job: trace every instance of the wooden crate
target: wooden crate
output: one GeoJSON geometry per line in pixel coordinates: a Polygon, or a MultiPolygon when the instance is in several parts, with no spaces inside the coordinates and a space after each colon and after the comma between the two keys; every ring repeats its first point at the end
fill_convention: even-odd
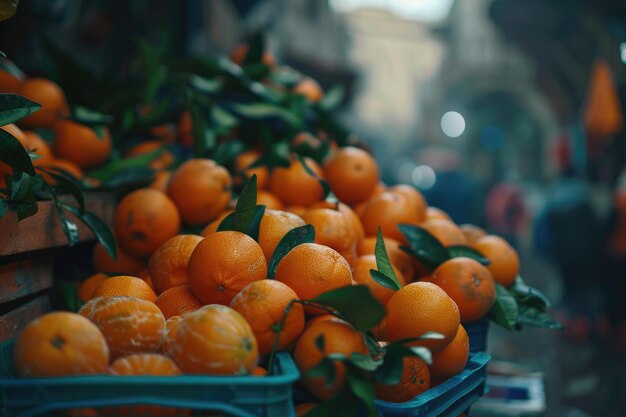
{"type": "MultiPolygon", "coordinates": [[[[18,223],[15,213],[9,213],[0,219],[0,342],[13,338],[32,319],[51,309],[51,290],[53,283],[53,249],[68,245],[67,239],[61,227],[54,204],[47,202],[40,202],[37,214],[18,223]]],[[[89,193],[85,195],[87,209],[98,216],[112,226],[115,204],[113,196],[108,193],[89,193]]],[[[69,218],[76,222],[79,232],[79,239],[82,243],[96,239],[88,228],[67,212],[69,218]]]]}

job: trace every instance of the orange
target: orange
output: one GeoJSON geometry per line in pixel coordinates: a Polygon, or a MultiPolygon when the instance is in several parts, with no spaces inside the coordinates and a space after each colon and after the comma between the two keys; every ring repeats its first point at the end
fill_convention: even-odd
{"type": "Polygon", "coordinates": [[[33,160],[33,165],[38,166],[44,166],[49,164],[54,160],[54,156],[50,147],[47,142],[42,139],[40,135],[34,132],[30,131],[24,131],[23,133],[29,146],[29,151],[39,156],[39,158],[33,160]]]}
{"type": "Polygon", "coordinates": [[[148,268],[144,268],[144,269],[137,273],[136,276],[141,279],[145,281],[150,287],[154,292],[154,285],[153,285],[149,270],[148,268]]]}
{"type": "Polygon", "coordinates": [[[441,287],[455,302],[459,308],[460,318],[461,322],[469,322],[477,320],[485,316],[491,309],[495,301],[495,282],[489,270],[478,262],[469,258],[459,257],[447,261],[440,265],[432,274],[432,282],[441,287]]]}
{"type": "Polygon", "coordinates": [[[460,372],[465,368],[469,355],[469,338],[463,326],[459,325],[458,329],[454,338],[450,344],[442,350],[433,354],[432,359],[432,363],[429,368],[431,376],[434,381],[441,382],[460,372]]]}
{"type": "Polygon", "coordinates": [[[13,349],[13,361],[17,375],[24,377],[44,377],[86,374],[105,373],[109,362],[109,351],[104,337],[100,330],[92,323],[78,314],[67,312],[52,312],[41,316],[30,322],[19,335],[13,349]]]}
{"type": "Polygon", "coordinates": [[[156,301],[156,304],[164,315],[165,319],[168,319],[174,316],[181,316],[187,313],[195,311],[204,305],[201,301],[197,299],[189,287],[185,285],[174,287],[172,287],[166,290],[159,295],[156,301]]]}
{"type": "MultiPolygon", "coordinates": [[[[413,281],[414,273],[412,262],[412,256],[400,249],[400,242],[392,238],[384,237],[383,239],[385,248],[390,262],[398,268],[407,283],[413,281]]],[[[375,254],[376,237],[367,237],[357,247],[357,255],[359,256],[375,254]]]]}
{"type": "MultiPolygon", "coordinates": [[[[351,225],[355,233],[357,238],[357,242],[361,242],[365,237],[365,233],[363,227],[359,218],[357,214],[347,205],[343,203],[339,202],[334,203],[329,201],[322,201],[312,204],[308,209],[321,208],[326,208],[338,211],[345,217],[347,218],[351,225]]],[[[306,208],[303,212],[303,216],[306,211],[306,208]]]]}
{"type": "Polygon", "coordinates": [[[166,326],[164,334],[163,342],[160,350],[165,354],[171,357],[175,345],[175,341],[176,335],[178,331],[178,327],[183,317],[181,316],[172,316],[166,320],[166,326]]]}
{"type": "Polygon", "coordinates": [[[257,191],[257,202],[256,200],[257,205],[264,205],[266,209],[281,210],[285,209],[282,203],[275,195],[268,191],[262,190],[257,191]]]}
{"type": "Polygon", "coordinates": [[[430,220],[427,220],[420,224],[419,226],[427,231],[432,235],[445,247],[456,245],[463,245],[467,243],[464,235],[458,226],[449,220],[441,219],[434,219],[430,220]]]}
{"type": "Polygon", "coordinates": [[[143,188],[130,193],[121,200],[116,209],[115,216],[115,231],[119,244],[127,251],[136,256],[148,256],[162,244],[177,234],[180,228],[180,215],[175,205],[167,195],[160,191],[147,188],[143,188]]]}
{"type": "Polygon", "coordinates": [[[378,165],[374,158],[368,153],[361,149],[353,147],[344,147],[333,154],[324,165],[324,174],[333,192],[338,199],[346,204],[353,206],[366,200],[371,196],[379,182],[379,174],[378,165]]]}
{"type": "Polygon", "coordinates": [[[267,370],[259,366],[256,366],[251,373],[252,376],[263,376],[267,375],[267,370]]]}
{"type": "Polygon", "coordinates": [[[390,341],[394,341],[409,338],[417,337],[428,332],[440,333],[444,339],[428,339],[412,342],[410,346],[425,346],[433,352],[440,351],[452,341],[456,334],[460,320],[459,311],[455,303],[441,288],[434,284],[425,282],[414,282],[396,291],[387,304],[386,326],[390,341]]]}
{"type": "Polygon", "coordinates": [[[69,115],[69,111],[65,96],[60,87],[52,81],[42,78],[32,78],[24,81],[20,86],[17,93],[42,106],[39,110],[23,119],[19,121],[20,125],[30,128],[52,128],[58,120],[69,115]]]}
{"type": "Polygon", "coordinates": [[[22,83],[22,80],[14,75],[8,71],[0,70],[0,93],[17,94],[22,83]]]}
{"type": "Polygon", "coordinates": [[[139,298],[122,296],[104,296],[91,299],[78,312],[89,319],[100,329],[106,340],[110,350],[112,358],[116,358],[134,353],[143,353],[156,352],[162,344],[165,328],[165,320],[159,308],[153,303],[139,298]]]}
{"type": "Polygon", "coordinates": [[[406,197],[408,203],[412,208],[416,214],[419,222],[423,222],[426,218],[427,208],[427,204],[422,194],[415,188],[411,186],[404,184],[400,184],[388,188],[388,191],[396,193],[401,194],[406,197]]]}
{"type": "Polygon", "coordinates": [[[172,123],[166,123],[159,125],[155,126],[149,129],[149,135],[153,138],[163,143],[171,143],[175,141],[177,136],[177,130],[176,126],[172,123]]]}
{"type": "Polygon", "coordinates": [[[386,320],[383,318],[374,328],[370,329],[370,331],[375,339],[375,340],[380,341],[388,342],[390,340],[389,339],[386,326],[386,320]]]}
{"type": "Polygon", "coordinates": [[[307,376],[307,372],[319,364],[324,357],[333,354],[343,354],[349,357],[354,352],[364,354],[368,353],[362,334],[352,328],[347,322],[337,319],[322,321],[305,330],[299,339],[294,351],[293,358],[302,373],[302,383],[311,394],[322,400],[330,398],[339,392],[345,384],[346,378],[346,372],[345,365],[338,361],[334,361],[335,373],[335,378],[331,385],[324,377],[313,377],[307,376]],[[321,335],[324,341],[322,351],[318,346],[318,339],[321,335]]]}
{"type": "Polygon", "coordinates": [[[292,205],[285,207],[285,211],[295,214],[301,217],[308,211],[308,208],[304,206],[292,205]]]}
{"type": "Polygon", "coordinates": [[[221,223],[227,216],[233,212],[234,211],[229,209],[224,211],[219,215],[217,219],[208,224],[201,232],[201,236],[205,237],[209,235],[217,232],[217,229],[221,223]]]}
{"type": "MultiPolygon", "coordinates": [[[[127,158],[153,152],[163,148],[163,142],[156,140],[142,142],[130,148],[124,153],[127,158]]],[[[148,165],[151,168],[155,170],[160,170],[169,168],[174,162],[174,156],[170,151],[163,149],[161,153],[152,160],[148,165]]]]}
{"type": "Polygon", "coordinates": [[[404,223],[416,225],[422,221],[419,212],[414,209],[413,203],[402,193],[385,191],[369,200],[364,207],[360,217],[366,236],[376,236],[380,225],[384,237],[389,237],[401,242],[405,242],[405,238],[397,226],[404,223]]]}
{"type": "Polygon", "coordinates": [[[304,330],[305,330],[319,322],[327,320],[332,320],[337,318],[337,317],[331,314],[330,314],[324,313],[326,314],[323,314],[311,317],[307,320],[306,319],[304,330]]]}
{"type": "Polygon", "coordinates": [[[188,283],[187,272],[187,268],[191,254],[203,237],[196,235],[178,235],[169,239],[155,250],[151,256],[148,263],[151,279],[157,293],[160,294],[164,291],[170,288],[180,286],[188,283]]]}
{"type": "MultiPolygon", "coordinates": [[[[59,158],[56,158],[41,167],[52,171],[61,171],[70,175],[78,180],[82,179],[84,174],[81,168],[77,165],[71,161],[59,158]]],[[[39,171],[38,172],[42,177],[48,184],[55,185],[56,181],[51,177],[47,174],[39,171]]]]}
{"type": "Polygon", "coordinates": [[[106,251],[103,245],[98,242],[94,247],[92,256],[94,268],[96,271],[111,274],[121,274],[136,275],[146,267],[146,262],[142,259],[129,254],[117,245],[117,250],[116,252],[117,258],[113,259],[106,251]]]}
{"type": "Polygon", "coordinates": [[[438,208],[434,207],[428,207],[426,210],[426,220],[441,219],[445,220],[452,221],[449,215],[444,211],[438,208]]]}
{"type": "MultiPolygon", "coordinates": [[[[306,300],[314,298],[325,292],[352,284],[352,275],[350,265],[338,252],[329,247],[313,243],[305,243],[294,247],[279,263],[275,275],[275,279],[284,283],[294,290],[300,299],[306,300]]],[[[306,307],[305,312],[309,315],[315,315],[324,314],[323,310],[306,307]]]]}
{"type": "Polygon", "coordinates": [[[469,245],[472,245],[480,238],[488,234],[481,228],[477,226],[470,224],[464,224],[459,226],[461,230],[465,236],[466,240],[469,245]]]}
{"type": "Polygon", "coordinates": [[[515,282],[515,280],[519,273],[519,257],[517,251],[502,238],[494,235],[488,235],[478,239],[472,246],[492,262],[487,267],[496,282],[506,287],[511,287],[515,282]]]}
{"type": "Polygon", "coordinates": [[[83,281],[78,288],[77,292],[80,299],[83,303],[86,302],[93,297],[93,295],[96,290],[108,277],[108,276],[102,273],[97,273],[92,275],[83,281]]]}
{"type": "Polygon", "coordinates": [[[318,404],[316,403],[312,403],[308,402],[310,403],[302,403],[295,406],[295,409],[296,417],[301,417],[305,416],[308,412],[315,408],[318,404]]]}
{"type": "Polygon", "coordinates": [[[174,360],[185,373],[230,375],[251,373],[258,363],[258,353],[256,339],[248,323],[239,313],[229,307],[220,305],[207,305],[196,311],[185,315],[179,324],[172,353],[174,360]]]}
{"type": "Polygon", "coordinates": [[[115,375],[134,376],[140,375],[159,376],[169,376],[183,374],[177,366],[169,357],[155,353],[137,353],[116,359],[110,366],[110,372],[115,375]]]}
{"type": "MultiPolygon", "coordinates": [[[[386,305],[395,291],[380,284],[371,277],[370,270],[377,270],[376,255],[365,255],[358,258],[353,269],[353,278],[356,284],[365,285],[370,289],[372,294],[381,304],[386,305]]],[[[406,284],[405,279],[400,270],[396,266],[392,264],[393,269],[401,287],[406,284]]]]}
{"type": "Polygon", "coordinates": [[[268,264],[278,244],[287,232],[297,227],[305,225],[304,220],[297,215],[283,211],[282,210],[266,210],[261,220],[259,231],[258,242],[262,250],[268,264]]]}
{"type": "Polygon", "coordinates": [[[193,135],[191,115],[189,111],[185,110],[181,114],[178,125],[178,139],[181,144],[191,147],[194,141],[193,135]]]}
{"type": "Polygon", "coordinates": [[[153,182],[149,186],[149,187],[163,192],[167,192],[167,189],[172,173],[171,171],[159,171],[155,173],[153,182]]]}
{"type": "MultiPolygon", "coordinates": [[[[234,48],[229,55],[232,61],[238,64],[238,65],[242,65],[248,52],[249,48],[248,44],[241,44],[234,48]]],[[[271,67],[277,64],[273,56],[270,52],[265,51],[262,55],[262,63],[266,65],[271,67]]]]}
{"type": "Polygon", "coordinates": [[[139,278],[131,276],[120,275],[111,277],[103,281],[101,285],[97,288],[92,297],[113,296],[124,296],[140,298],[152,302],[156,301],[157,297],[155,293],[145,281],[139,278]]]}
{"type": "MultiPolygon", "coordinates": [[[[291,288],[279,281],[265,279],[253,282],[244,287],[231,301],[230,306],[244,317],[250,325],[258,343],[259,353],[263,355],[268,354],[272,351],[277,332],[287,307],[292,300],[297,300],[298,296],[291,288]]],[[[283,350],[292,344],[302,332],[304,327],[304,314],[302,304],[293,303],[286,318],[278,339],[277,350],[283,350]]]]}
{"type": "MultiPolygon", "coordinates": [[[[282,201],[286,205],[295,205],[308,206],[323,199],[323,189],[318,179],[308,173],[298,159],[292,159],[289,167],[275,167],[270,176],[270,191],[282,201]]],[[[309,158],[304,158],[305,163],[310,170],[315,173],[318,178],[323,178],[323,173],[321,168],[316,162],[309,158]]]]}
{"type": "Polygon", "coordinates": [[[108,128],[104,128],[102,137],[99,137],[97,132],[90,127],[68,120],[61,120],[55,124],[55,135],[54,150],[57,156],[71,161],[75,163],[83,169],[92,168],[100,165],[107,161],[111,153],[112,143],[108,128]]]}
{"type": "Polygon", "coordinates": [[[324,95],[324,93],[321,87],[316,81],[309,77],[305,77],[294,87],[293,92],[296,94],[301,95],[305,97],[311,102],[316,103],[321,101],[324,95]]]}
{"type": "Polygon", "coordinates": [[[210,159],[202,159],[198,158],[186,161],[173,173],[168,186],[168,194],[179,210],[183,221],[191,226],[204,225],[215,219],[220,213],[226,209],[231,197],[232,179],[227,170],[210,159]]]}
{"type": "Polygon", "coordinates": [[[388,385],[380,383],[375,383],[376,398],[382,400],[390,402],[399,403],[408,401],[412,399],[430,388],[430,375],[428,365],[421,359],[415,356],[403,357],[403,369],[399,383],[388,385]]]}
{"type": "Polygon", "coordinates": [[[339,252],[352,266],[356,261],[356,254],[357,236],[352,223],[349,219],[337,210],[326,208],[316,208],[308,210],[302,218],[305,222],[314,226],[315,230],[315,242],[329,247],[339,252]]]}
{"type": "Polygon", "coordinates": [[[250,166],[256,162],[260,158],[261,154],[258,150],[248,150],[241,153],[235,158],[234,164],[235,184],[239,186],[244,184],[242,183],[256,173],[257,179],[257,189],[260,190],[267,188],[269,183],[269,169],[265,166],[261,166],[250,168],[250,166]]]}
{"type": "Polygon", "coordinates": [[[267,275],[267,264],[262,250],[258,243],[246,234],[235,231],[223,231],[209,235],[198,244],[191,255],[188,266],[188,282],[195,295],[206,304],[219,304],[228,305],[234,296],[248,284],[254,281],[265,279],[267,275]]]}

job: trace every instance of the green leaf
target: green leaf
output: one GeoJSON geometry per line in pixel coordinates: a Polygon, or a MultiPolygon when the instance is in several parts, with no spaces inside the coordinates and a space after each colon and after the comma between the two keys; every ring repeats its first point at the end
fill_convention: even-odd
{"type": "Polygon", "coordinates": [[[219,144],[211,155],[210,158],[220,165],[224,165],[234,160],[234,158],[245,150],[245,146],[243,142],[239,140],[229,140],[219,144]]]}
{"type": "Polygon", "coordinates": [[[72,283],[68,282],[64,280],[59,280],[58,286],[61,298],[65,308],[72,312],[77,312],[83,304],[78,295],[78,290],[77,286],[72,283]]]}
{"type": "Polygon", "coordinates": [[[11,177],[11,199],[16,200],[20,200],[24,198],[31,190],[31,181],[34,177],[22,172],[18,172],[14,171],[11,177]]]}
{"type": "Polygon", "coordinates": [[[456,245],[447,247],[448,253],[450,258],[463,257],[473,259],[485,266],[487,266],[491,263],[488,258],[483,255],[477,250],[471,247],[464,245],[456,245]]]}
{"type": "Polygon", "coordinates": [[[358,352],[353,352],[348,359],[353,365],[362,370],[369,372],[373,371],[379,367],[382,363],[382,359],[374,359],[371,354],[362,354],[358,352]]]}
{"type": "Polygon", "coordinates": [[[417,349],[412,347],[406,346],[404,342],[399,341],[388,344],[384,349],[383,364],[374,371],[374,377],[377,382],[388,385],[393,385],[399,383],[403,370],[405,357],[418,356],[428,364],[432,363],[432,357],[429,350],[425,348],[421,348],[417,349]]]}
{"type": "Polygon", "coordinates": [[[542,310],[550,306],[550,302],[546,295],[537,289],[527,285],[519,275],[510,291],[519,303],[524,303],[532,305],[542,310]]]}
{"type": "Polygon", "coordinates": [[[497,324],[509,330],[513,330],[517,329],[517,321],[519,313],[518,303],[508,290],[499,284],[496,284],[496,299],[494,305],[487,316],[497,324]]]}
{"type": "Polygon", "coordinates": [[[76,122],[92,127],[92,128],[99,127],[113,123],[114,119],[111,115],[105,114],[80,106],[74,106],[72,110],[72,114],[71,119],[76,122]]]}
{"type": "Polygon", "coordinates": [[[235,126],[239,123],[239,119],[238,119],[229,112],[217,105],[213,105],[211,108],[211,115],[213,120],[218,126],[226,128],[230,128],[235,126]]]}
{"type": "MultiPolygon", "coordinates": [[[[260,224],[266,208],[263,204],[255,206],[254,216],[250,224],[250,226],[244,233],[251,237],[255,240],[258,240],[258,236],[260,224]]],[[[218,227],[217,231],[224,231],[233,230],[234,218],[235,213],[233,212],[224,218],[218,227]]]]}
{"type": "Polygon", "coordinates": [[[125,186],[134,185],[138,187],[144,187],[149,185],[154,179],[154,175],[155,173],[153,169],[146,167],[130,167],[122,171],[119,171],[114,174],[101,183],[100,188],[109,189],[118,189],[125,186]]]}
{"type": "Polygon", "coordinates": [[[304,243],[313,243],[315,239],[315,231],[313,225],[309,224],[297,227],[289,231],[282,237],[273,253],[268,266],[268,278],[273,279],[275,275],[277,267],[284,256],[297,246],[304,243]]]}
{"type": "Polygon", "coordinates": [[[251,64],[258,63],[262,62],[262,60],[265,48],[265,43],[264,36],[262,32],[256,32],[250,39],[248,43],[248,49],[241,66],[246,66],[251,64]]]}
{"type": "Polygon", "coordinates": [[[320,107],[326,111],[332,111],[336,109],[340,105],[344,98],[345,94],[345,90],[343,86],[339,85],[333,87],[328,91],[326,93],[320,103],[319,102],[320,107]]]}
{"type": "Polygon", "coordinates": [[[385,315],[385,307],[373,297],[368,287],[363,285],[356,285],[343,287],[326,292],[309,301],[314,303],[333,308],[335,310],[358,331],[367,331],[375,326],[382,320],[385,315]]]}
{"type": "Polygon", "coordinates": [[[90,177],[103,181],[103,182],[121,173],[130,169],[137,168],[145,169],[148,164],[153,160],[159,156],[164,152],[163,148],[128,158],[121,159],[117,161],[109,163],[102,167],[89,172],[90,177]]]}
{"type": "Polygon", "coordinates": [[[79,242],[79,237],[78,228],[76,224],[72,221],[67,218],[60,207],[58,205],[57,209],[60,222],[65,235],[67,236],[69,246],[71,247],[75,245],[79,242]]]}
{"type": "Polygon", "coordinates": [[[316,346],[320,352],[324,353],[325,349],[325,338],[323,334],[321,334],[316,338],[315,343],[316,346]]]}
{"type": "Polygon", "coordinates": [[[7,58],[7,56],[5,52],[0,50],[0,57],[5,58],[7,58]]]}
{"type": "Polygon", "coordinates": [[[204,157],[215,147],[216,141],[215,132],[207,126],[207,120],[202,109],[201,109],[199,105],[195,105],[190,108],[190,112],[192,123],[192,131],[194,140],[193,147],[195,156],[204,157]]]}
{"type": "Polygon", "coordinates": [[[103,246],[106,251],[112,258],[116,259],[117,255],[115,238],[107,224],[91,212],[87,211],[81,212],[80,208],[63,204],[63,208],[69,211],[78,217],[92,232],[97,239],[103,246]]]}
{"type": "Polygon", "coordinates": [[[79,206],[80,210],[84,212],[85,208],[85,204],[83,192],[80,183],[73,177],[69,174],[61,170],[56,170],[54,167],[50,170],[41,168],[41,170],[51,176],[56,182],[56,186],[70,193],[74,198],[79,206]]]}
{"type": "Polygon", "coordinates": [[[13,62],[4,56],[0,60],[0,69],[7,72],[20,80],[25,80],[26,76],[13,62]]]}
{"type": "Polygon", "coordinates": [[[41,108],[41,105],[19,95],[13,94],[0,94],[0,126],[3,126],[7,124],[13,123],[35,112],[41,108]]]}
{"type": "Polygon", "coordinates": [[[18,217],[18,222],[37,213],[38,209],[38,203],[33,193],[27,193],[22,199],[18,200],[11,200],[7,203],[9,203],[10,210],[16,213],[18,217]]]}
{"type": "Polygon", "coordinates": [[[395,291],[400,289],[398,282],[390,277],[374,269],[370,269],[370,276],[379,284],[385,287],[395,291]]]}
{"type": "Polygon", "coordinates": [[[391,289],[396,290],[400,289],[401,286],[391,265],[386,249],[380,226],[379,225],[377,233],[377,238],[375,246],[375,254],[377,269],[379,274],[374,274],[371,270],[370,273],[372,278],[384,286],[391,289]],[[386,283],[379,282],[381,273],[387,280],[381,279],[386,283]],[[388,285],[391,280],[391,286],[388,285]]]}
{"type": "Polygon", "coordinates": [[[286,87],[286,88],[290,89],[298,83],[301,78],[301,74],[292,68],[284,66],[280,66],[280,67],[270,73],[271,80],[286,87]]]}
{"type": "Polygon", "coordinates": [[[304,158],[300,155],[296,154],[297,157],[306,172],[311,176],[318,180],[323,189],[323,199],[326,199],[329,194],[331,190],[329,183],[325,180],[319,177],[307,164],[304,158]]]}
{"type": "Polygon", "coordinates": [[[255,211],[257,199],[257,177],[254,173],[247,181],[238,199],[233,215],[233,230],[239,231],[245,233],[250,228],[251,223],[255,216],[255,211]]]}
{"type": "Polygon", "coordinates": [[[365,408],[368,417],[377,417],[378,415],[375,403],[375,391],[372,382],[368,379],[364,373],[348,365],[347,370],[347,385],[355,396],[360,399],[365,408]]]}
{"type": "Polygon", "coordinates": [[[289,111],[272,104],[260,102],[256,102],[252,103],[231,103],[230,106],[239,115],[246,118],[256,120],[262,120],[272,118],[276,118],[284,121],[292,126],[301,126],[302,121],[289,111]]]}
{"type": "Polygon", "coordinates": [[[427,231],[417,226],[409,224],[400,224],[398,227],[406,238],[410,246],[409,248],[402,246],[401,249],[412,255],[423,264],[431,271],[435,269],[441,264],[450,258],[447,249],[431,234],[427,231]]]}
{"type": "Polygon", "coordinates": [[[9,133],[2,129],[0,129],[0,160],[6,163],[16,170],[24,172],[32,176],[36,175],[33,165],[28,153],[17,139],[15,138],[9,133]]]}
{"type": "Polygon", "coordinates": [[[0,218],[4,216],[8,211],[10,209],[9,204],[9,202],[5,199],[1,199],[0,197],[0,218]]]}
{"type": "Polygon", "coordinates": [[[526,304],[519,304],[519,314],[517,318],[517,323],[521,325],[527,325],[535,327],[545,328],[555,330],[563,330],[563,325],[544,311],[532,305],[526,304]]]}
{"type": "Polygon", "coordinates": [[[167,69],[160,61],[155,48],[143,39],[135,38],[134,41],[140,51],[146,83],[144,89],[144,101],[149,102],[153,101],[159,88],[166,81],[168,73],[167,69]]]}
{"type": "Polygon", "coordinates": [[[14,16],[17,10],[18,5],[20,0],[2,0],[0,3],[0,21],[6,20],[14,16]]]}
{"type": "Polygon", "coordinates": [[[208,94],[214,94],[218,92],[222,89],[223,83],[220,79],[214,79],[208,78],[193,74],[192,73],[189,77],[188,81],[191,87],[201,93],[208,94]]]}

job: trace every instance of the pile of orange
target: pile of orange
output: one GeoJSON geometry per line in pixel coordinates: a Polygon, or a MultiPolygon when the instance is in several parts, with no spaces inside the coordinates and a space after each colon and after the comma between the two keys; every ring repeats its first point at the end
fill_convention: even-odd
{"type": "MultiPolygon", "coordinates": [[[[32,322],[18,339],[15,351],[16,368],[21,376],[35,376],[110,373],[118,375],[237,374],[264,374],[258,367],[259,359],[276,350],[290,350],[303,375],[302,384],[320,401],[336,395],[346,383],[346,366],[336,359],[334,382],[306,374],[330,354],[369,353],[364,334],[326,310],[298,303],[345,286],[365,285],[385,308],[386,317],[370,331],[381,345],[410,338],[409,345],[429,348],[434,357],[430,366],[417,357],[406,357],[400,382],[394,385],[375,384],[376,397],[393,402],[406,401],[465,368],[469,352],[468,336],[462,324],[479,320],[489,312],[494,303],[496,283],[511,287],[519,271],[517,252],[503,240],[471,225],[458,226],[444,211],[428,206],[420,192],[407,184],[388,187],[381,183],[377,161],[367,151],[350,146],[334,149],[322,164],[293,156],[288,167],[252,167],[262,151],[253,148],[238,156],[231,171],[209,159],[194,158],[163,175],[150,187],[133,190],[120,200],[115,212],[114,231],[117,243],[117,258],[113,260],[99,244],[93,251],[94,274],[83,282],[77,290],[84,304],[78,313],[50,313],[32,322]],[[473,247],[491,262],[487,267],[470,258],[452,258],[431,271],[400,248],[408,242],[399,227],[403,223],[425,229],[444,246],[464,245],[473,247]],[[268,206],[261,220],[257,240],[239,231],[216,231],[222,220],[233,210],[232,189],[255,173],[258,179],[257,203],[268,206]],[[290,231],[307,223],[315,227],[315,242],[297,245],[280,260],[273,279],[268,279],[268,266],[279,241],[290,231]],[[384,244],[400,288],[393,291],[374,280],[369,271],[378,267],[375,252],[377,230],[383,232],[384,244]],[[321,180],[325,180],[338,201],[326,201],[321,180]],[[417,338],[429,332],[439,333],[439,338],[417,338]],[[198,234],[180,233],[185,228],[193,228],[198,234]]],[[[57,139],[54,146],[57,154],[87,169],[104,161],[110,150],[101,149],[93,155],[63,145],[64,132],[73,131],[94,149],[105,144],[88,129],[69,121],[56,120],[57,139]]],[[[323,94],[307,79],[296,90],[315,103],[323,94]]],[[[181,142],[190,141],[191,117],[183,112],[178,132],[181,142]]],[[[51,102],[46,117],[56,117],[63,108],[51,102]]],[[[151,145],[128,153],[135,154],[156,149],[151,145]]],[[[27,117],[24,123],[44,123],[27,117]]]]}

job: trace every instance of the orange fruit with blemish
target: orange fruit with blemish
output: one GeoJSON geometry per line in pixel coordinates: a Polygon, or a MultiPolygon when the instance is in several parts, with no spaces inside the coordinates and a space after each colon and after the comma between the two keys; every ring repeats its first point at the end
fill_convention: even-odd
{"type": "Polygon", "coordinates": [[[256,241],[246,234],[235,231],[222,231],[209,235],[198,244],[192,253],[188,265],[188,282],[195,295],[206,304],[219,304],[228,305],[236,294],[251,282],[267,278],[267,265],[262,249],[256,241]]]}
{"type": "Polygon", "coordinates": [[[184,223],[194,226],[207,224],[216,218],[220,213],[226,209],[231,198],[232,178],[226,169],[209,159],[196,158],[186,161],[173,173],[168,186],[167,193],[178,209],[184,223]]]}
{"type": "Polygon", "coordinates": [[[263,355],[268,354],[272,351],[277,334],[280,331],[276,347],[277,351],[283,350],[290,346],[302,333],[304,326],[304,314],[302,305],[291,301],[299,299],[296,293],[284,283],[274,280],[266,279],[250,283],[237,294],[230,303],[230,307],[239,312],[249,323],[257,340],[259,353],[263,355]],[[291,307],[283,322],[283,317],[290,302],[291,307]]]}
{"type": "Polygon", "coordinates": [[[399,403],[409,401],[430,388],[430,375],[428,365],[420,358],[416,356],[403,357],[403,369],[398,383],[389,385],[376,382],[375,387],[376,398],[385,401],[399,403]]]}
{"type": "Polygon", "coordinates": [[[166,290],[159,295],[155,303],[159,308],[163,314],[166,320],[175,316],[180,316],[197,310],[204,305],[193,293],[187,285],[180,285],[182,286],[172,287],[166,290]]]}
{"type": "Polygon", "coordinates": [[[148,263],[151,279],[157,294],[160,294],[170,288],[186,285],[189,282],[187,277],[189,260],[193,251],[203,238],[202,236],[186,234],[180,234],[169,239],[156,249],[151,256],[148,263]]]}
{"type": "Polygon", "coordinates": [[[163,340],[165,328],[165,320],[159,308],[153,303],[136,297],[116,296],[104,296],[91,299],[80,308],[79,313],[93,322],[101,331],[109,347],[112,359],[135,353],[145,353],[156,352],[160,347],[163,340]]]}
{"type": "Polygon", "coordinates": [[[13,361],[17,375],[24,377],[47,377],[105,373],[109,362],[109,350],[104,335],[93,323],[78,314],[67,312],[53,312],[42,315],[30,322],[20,333],[13,348],[13,361]]]}
{"type": "Polygon", "coordinates": [[[155,302],[157,298],[156,294],[145,281],[139,278],[131,276],[120,275],[111,277],[103,281],[101,285],[96,289],[92,297],[92,298],[107,296],[124,296],[140,298],[151,302],[155,302]]]}
{"type": "Polygon", "coordinates": [[[172,200],[163,192],[148,188],[143,188],[134,191],[125,196],[118,204],[115,214],[115,233],[119,243],[125,250],[136,256],[148,256],[162,244],[177,234],[180,228],[180,216],[177,208],[172,200]]]}
{"type": "Polygon", "coordinates": [[[205,306],[194,312],[185,315],[179,323],[172,352],[172,357],[184,373],[201,374],[230,375],[251,373],[258,363],[258,351],[255,337],[250,326],[241,314],[227,306],[213,304],[205,306]]]}

